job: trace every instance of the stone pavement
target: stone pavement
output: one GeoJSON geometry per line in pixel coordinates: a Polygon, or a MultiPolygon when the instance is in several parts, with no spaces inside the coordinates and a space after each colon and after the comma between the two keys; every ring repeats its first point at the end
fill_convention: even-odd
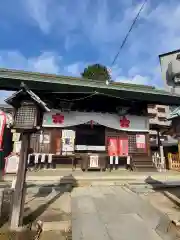
{"type": "MultiPolygon", "coordinates": [[[[124,170],[120,170],[109,172],[108,171],[104,172],[95,171],[83,172],[80,170],[73,171],[70,169],[52,169],[50,170],[41,170],[37,172],[28,172],[27,174],[26,181],[30,183],[30,182],[37,183],[53,183],[51,184],[59,183],[62,179],[67,181],[72,180],[72,178],[78,182],[89,181],[89,182],[102,181],[108,181],[135,182],[135,181],[142,182],[146,181],[146,179],[151,177],[152,179],[163,182],[168,181],[180,181],[180,172],[171,171],[163,172],[131,172],[124,170]]],[[[14,175],[10,174],[9,176],[8,174],[3,177],[4,182],[10,182],[14,179],[14,175]]]]}
{"type": "Polygon", "coordinates": [[[176,235],[172,231],[168,232],[170,221],[168,217],[156,209],[150,204],[135,193],[134,193],[127,188],[118,186],[98,186],[96,187],[85,187],[75,188],[71,194],[72,198],[71,200],[72,218],[72,236],[73,240],[90,240],[94,239],[103,240],[154,240],[166,239],[167,240],[178,239],[176,235]]]}

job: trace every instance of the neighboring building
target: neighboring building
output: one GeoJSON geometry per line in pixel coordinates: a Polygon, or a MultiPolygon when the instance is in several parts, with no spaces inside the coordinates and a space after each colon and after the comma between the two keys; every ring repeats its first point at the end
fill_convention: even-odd
{"type": "Polygon", "coordinates": [[[164,105],[160,105],[150,104],[148,105],[148,109],[149,121],[150,125],[159,125],[163,127],[165,126],[169,126],[170,124],[170,122],[166,120],[169,113],[169,107],[164,105]]]}
{"type": "MultiPolygon", "coordinates": [[[[158,145],[158,139],[157,134],[159,133],[155,129],[157,125],[161,133],[165,128],[169,128],[171,124],[171,121],[167,121],[169,114],[170,113],[169,106],[163,105],[148,104],[148,110],[147,108],[149,118],[150,130],[149,132],[150,136],[150,143],[152,147],[154,147],[158,145]]],[[[162,142],[164,146],[172,146],[177,145],[177,140],[176,140],[171,137],[167,135],[162,134],[161,139],[162,142]]]]}
{"type": "Polygon", "coordinates": [[[159,55],[160,62],[162,75],[162,78],[164,82],[165,90],[169,91],[173,93],[180,94],[180,49],[177,50],[159,55]]]}

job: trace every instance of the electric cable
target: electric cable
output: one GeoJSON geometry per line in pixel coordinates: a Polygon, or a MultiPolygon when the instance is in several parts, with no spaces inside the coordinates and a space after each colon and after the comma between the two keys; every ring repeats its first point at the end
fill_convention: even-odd
{"type": "Polygon", "coordinates": [[[120,52],[124,46],[130,34],[133,29],[134,26],[138,19],[148,0],[145,0],[141,6],[137,14],[132,23],[131,28],[130,26],[129,30],[125,36],[125,37],[122,42],[122,44],[121,44],[119,49],[113,60],[111,64],[111,67],[114,65],[120,53],[120,52]]]}
{"type": "Polygon", "coordinates": [[[95,91],[95,92],[87,96],[79,98],[73,99],[62,99],[60,98],[61,101],[68,102],[72,102],[84,100],[88,98],[94,97],[93,96],[98,94],[99,93],[95,91]]]}

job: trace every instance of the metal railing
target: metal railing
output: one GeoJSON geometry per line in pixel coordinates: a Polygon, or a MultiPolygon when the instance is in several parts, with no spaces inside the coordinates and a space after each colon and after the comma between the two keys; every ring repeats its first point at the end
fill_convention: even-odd
{"type": "Polygon", "coordinates": [[[162,161],[160,156],[158,152],[154,152],[152,156],[152,159],[153,163],[158,171],[161,172],[166,171],[165,164],[165,158],[162,160],[164,161],[162,161]]]}

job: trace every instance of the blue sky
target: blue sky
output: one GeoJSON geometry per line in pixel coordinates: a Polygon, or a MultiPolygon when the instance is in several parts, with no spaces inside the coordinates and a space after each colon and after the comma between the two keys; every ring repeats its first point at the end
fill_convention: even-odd
{"type": "MultiPolygon", "coordinates": [[[[30,0],[7,0],[1,2],[0,11],[0,67],[61,74],[62,75],[79,76],[85,66],[92,63],[101,63],[109,67],[121,43],[143,1],[137,0],[30,0]]],[[[122,51],[119,56],[116,63],[111,70],[112,76],[114,80],[119,81],[152,85],[159,87],[163,87],[163,82],[161,78],[158,56],[159,54],[180,48],[180,0],[149,0],[141,16],[122,51]]],[[[6,92],[1,92],[1,99],[8,95],[6,92]]]]}

